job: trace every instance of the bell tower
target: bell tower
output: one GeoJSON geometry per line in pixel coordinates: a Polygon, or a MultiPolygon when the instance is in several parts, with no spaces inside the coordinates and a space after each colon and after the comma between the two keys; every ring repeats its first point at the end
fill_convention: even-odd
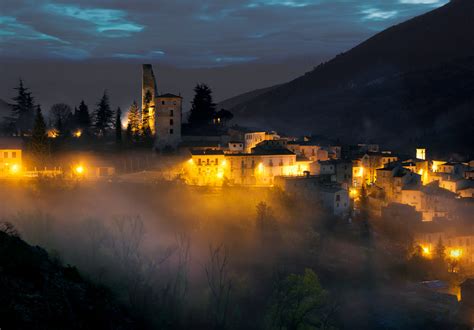
{"type": "Polygon", "coordinates": [[[153,135],[155,134],[155,100],[158,95],[155,77],[152,66],[151,64],[142,64],[142,69],[142,120],[147,121],[153,135]]]}

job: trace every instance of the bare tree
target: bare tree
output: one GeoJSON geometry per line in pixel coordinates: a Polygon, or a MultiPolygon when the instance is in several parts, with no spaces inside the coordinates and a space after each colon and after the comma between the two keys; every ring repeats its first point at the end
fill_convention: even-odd
{"type": "Polygon", "coordinates": [[[209,251],[209,261],[205,267],[205,271],[209,290],[210,291],[209,302],[209,315],[215,329],[225,329],[227,326],[227,322],[229,317],[232,287],[232,281],[229,275],[228,264],[228,258],[227,251],[223,245],[221,245],[215,248],[210,244],[209,251]]]}
{"type": "Polygon", "coordinates": [[[176,260],[176,268],[172,269],[173,274],[164,288],[162,292],[162,310],[164,311],[165,317],[172,324],[178,324],[182,319],[182,314],[184,309],[186,297],[188,290],[188,278],[190,255],[190,238],[185,234],[176,235],[176,243],[174,253],[176,260]]]}

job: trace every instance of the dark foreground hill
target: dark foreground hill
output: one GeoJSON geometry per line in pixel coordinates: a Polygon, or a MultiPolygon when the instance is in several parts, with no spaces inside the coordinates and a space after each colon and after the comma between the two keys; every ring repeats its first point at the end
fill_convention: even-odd
{"type": "Polygon", "coordinates": [[[312,71],[291,82],[271,88],[250,98],[246,95],[239,101],[238,97],[232,99],[230,108],[241,122],[276,128],[291,133],[300,132],[322,134],[347,140],[373,140],[387,143],[394,146],[412,146],[416,144],[424,144],[440,150],[473,151],[474,110],[474,0],[455,0],[442,7],[381,32],[358,46],[326,63],[320,65],[312,71]]]}
{"type": "Polygon", "coordinates": [[[105,289],[95,286],[82,278],[74,267],[64,267],[50,258],[44,250],[38,247],[32,247],[14,235],[10,235],[1,230],[0,235],[0,328],[6,329],[135,329],[132,322],[105,289]]]}

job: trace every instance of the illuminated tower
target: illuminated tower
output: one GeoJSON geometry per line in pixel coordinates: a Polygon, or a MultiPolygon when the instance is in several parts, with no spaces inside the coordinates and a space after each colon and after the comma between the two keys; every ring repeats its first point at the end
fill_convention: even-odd
{"type": "Polygon", "coordinates": [[[149,127],[154,135],[155,133],[155,100],[158,95],[155,77],[152,66],[151,64],[143,64],[142,67],[142,119],[148,118],[149,127]]]}
{"type": "Polygon", "coordinates": [[[426,149],[422,148],[418,148],[417,150],[416,148],[416,158],[420,160],[426,160],[426,149]]]}
{"type": "Polygon", "coordinates": [[[165,94],[159,96],[155,99],[156,109],[156,123],[155,132],[156,130],[155,145],[156,149],[161,150],[168,148],[175,149],[181,140],[182,105],[182,97],[174,94],[165,94]]]}

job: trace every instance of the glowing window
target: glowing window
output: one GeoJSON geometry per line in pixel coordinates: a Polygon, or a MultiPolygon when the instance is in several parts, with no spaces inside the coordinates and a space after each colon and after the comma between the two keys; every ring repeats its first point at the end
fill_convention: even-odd
{"type": "Polygon", "coordinates": [[[4,158],[8,158],[8,152],[4,152],[4,158]]]}
{"type": "Polygon", "coordinates": [[[16,158],[17,157],[17,153],[16,152],[12,152],[12,158],[16,158]]]}

